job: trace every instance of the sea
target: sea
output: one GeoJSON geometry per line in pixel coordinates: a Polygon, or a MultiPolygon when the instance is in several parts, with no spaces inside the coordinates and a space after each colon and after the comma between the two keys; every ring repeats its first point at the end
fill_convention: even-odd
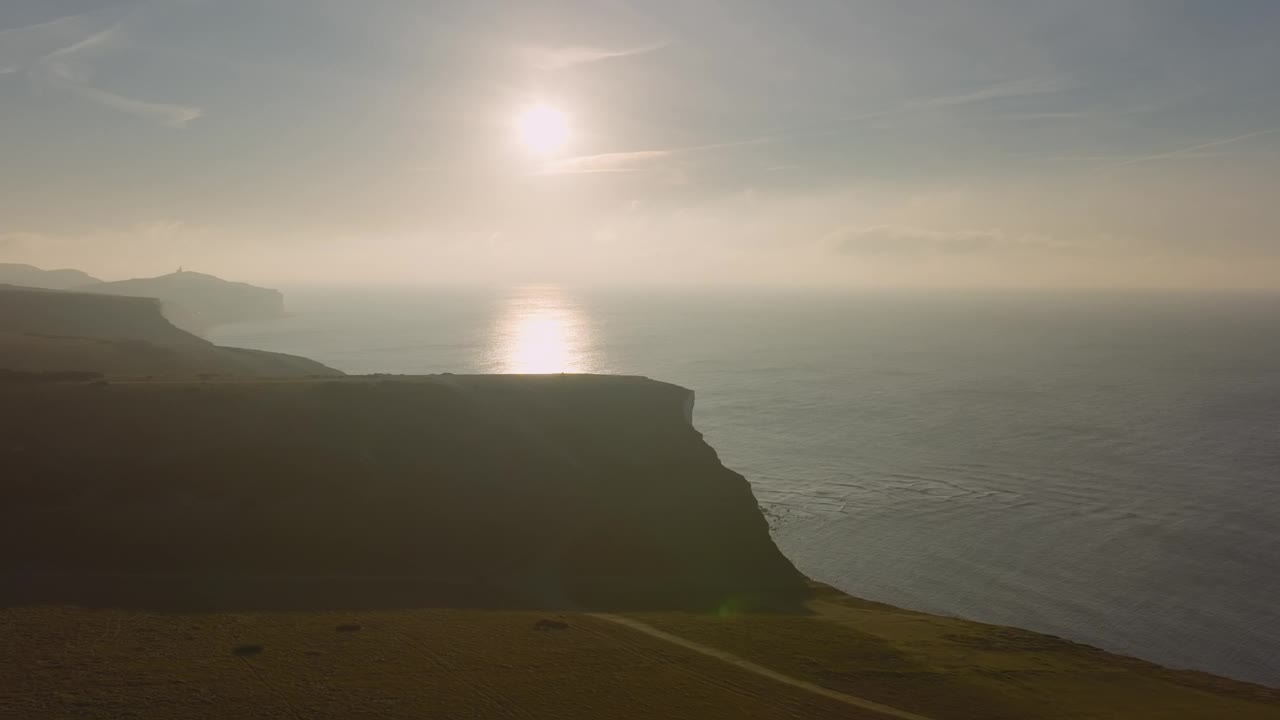
{"type": "Polygon", "coordinates": [[[1280,294],[1138,291],[655,289],[582,289],[542,285],[491,289],[297,288],[285,292],[291,315],[278,321],[222,326],[209,334],[216,343],[304,355],[350,373],[610,373],[644,375],[696,391],[695,424],[727,465],[749,479],[781,550],[805,573],[854,595],[908,608],[1031,629],[1164,664],[1280,687],[1280,294]]]}

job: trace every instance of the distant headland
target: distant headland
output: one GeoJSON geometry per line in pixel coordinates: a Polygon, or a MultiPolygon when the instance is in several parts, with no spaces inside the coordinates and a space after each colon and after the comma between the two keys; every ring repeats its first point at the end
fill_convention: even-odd
{"type": "Polygon", "coordinates": [[[109,295],[154,298],[160,300],[164,316],[177,327],[200,336],[214,326],[231,323],[274,319],[285,315],[284,297],[280,291],[239,282],[227,281],[212,275],[180,269],[167,275],[110,282],[100,280],[76,269],[44,270],[29,265],[13,264],[0,264],[0,284],[37,288],[109,295]]]}
{"type": "Polygon", "coordinates": [[[256,350],[221,347],[176,326],[162,312],[160,299],[0,285],[0,370],[28,373],[93,372],[106,377],[191,378],[201,376],[256,377],[296,377],[310,375],[341,375],[339,371],[305,358],[256,350]]]}

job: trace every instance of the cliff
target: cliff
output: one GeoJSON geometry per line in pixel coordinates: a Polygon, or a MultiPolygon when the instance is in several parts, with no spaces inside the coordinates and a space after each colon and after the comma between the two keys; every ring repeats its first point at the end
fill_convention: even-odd
{"type": "Polygon", "coordinates": [[[745,479],[722,466],[684,415],[693,394],[682,388],[641,378],[592,376],[441,376],[427,378],[188,383],[16,384],[0,387],[6,412],[0,420],[0,464],[6,466],[0,510],[0,572],[182,573],[246,577],[412,577],[438,581],[489,596],[483,601],[562,605],[714,606],[798,599],[806,590],[805,580],[776,548],[745,479]]]}
{"type": "Polygon", "coordinates": [[[128,339],[144,341],[164,346],[206,346],[208,342],[179,329],[162,316],[160,300],[144,297],[114,297],[75,292],[56,292],[14,287],[0,287],[0,331],[8,333],[98,339],[128,339]]]}
{"type": "Polygon", "coordinates": [[[774,546],[745,479],[724,467],[688,421],[692,392],[645,378],[557,375],[202,382],[0,382],[0,628],[0,717],[299,718],[545,717],[566,718],[903,718],[908,720],[1273,719],[1280,716],[1280,691],[1164,668],[1045,635],[887,607],[806,582],[774,546]]]}
{"type": "Polygon", "coordinates": [[[276,290],[258,287],[244,283],[226,281],[207,274],[181,271],[157,277],[80,285],[77,290],[99,294],[157,298],[161,301],[165,317],[178,327],[200,335],[215,325],[277,318],[284,314],[283,294],[276,290]]]}
{"type": "Polygon", "coordinates": [[[45,270],[27,264],[0,263],[0,284],[49,289],[68,289],[101,281],[79,270],[67,269],[45,270]]]}
{"type": "Polygon", "coordinates": [[[177,328],[162,316],[160,301],[152,298],[123,297],[0,286],[0,368],[28,372],[90,371],[112,376],[192,377],[204,374],[243,376],[339,375],[339,372],[308,359],[273,353],[220,347],[177,328]]]}

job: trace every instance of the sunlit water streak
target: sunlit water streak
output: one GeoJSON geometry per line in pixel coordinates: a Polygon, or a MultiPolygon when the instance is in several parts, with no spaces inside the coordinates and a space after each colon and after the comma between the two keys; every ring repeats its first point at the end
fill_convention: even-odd
{"type": "Polygon", "coordinates": [[[514,290],[506,300],[493,335],[493,345],[489,351],[491,364],[501,373],[526,374],[575,373],[593,372],[590,329],[583,314],[570,296],[555,286],[534,286],[514,290]]]}

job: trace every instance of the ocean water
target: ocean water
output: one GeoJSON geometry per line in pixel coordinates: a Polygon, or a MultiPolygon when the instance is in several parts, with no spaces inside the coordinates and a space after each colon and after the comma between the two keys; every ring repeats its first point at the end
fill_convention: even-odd
{"type": "Polygon", "coordinates": [[[696,390],[695,422],[728,466],[746,475],[769,516],[778,545],[804,572],[858,596],[921,610],[1034,629],[1165,664],[1280,686],[1280,296],[1207,293],[639,291],[574,290],[546,286],[492,290],[294,290],[286,293],[293,316],[279,321],[222,327],[211,334],[217,343],[305,355],[352,373],[588,372],[642,374],[696,390]]]}

